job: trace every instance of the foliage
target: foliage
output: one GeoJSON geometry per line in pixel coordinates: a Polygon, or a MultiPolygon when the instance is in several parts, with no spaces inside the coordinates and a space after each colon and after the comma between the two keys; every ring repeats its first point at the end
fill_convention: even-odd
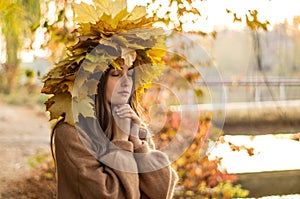
{"type": "MultiPolygon", "coordinates": [[[[148,4],[148,7],[152,6],[153,8],[149,11],[150,15],[154,17],[156,21],[162,22],[164,24],[169,28],[174,29],[179,31],[183,31],[183,26],[187,23],[191,24],[195,24],[197,19],[201,18],[205,20],[206,16],[202,16],[201,9],[197,6],[198,0],[170,0],[164,1],[156,0],[152,0],[152,2],[148,4]],[[182,16],[189,16],[188,18],[182,16]]],[[[245,16],[238,16],[233,10],[226,9],[227,13],[233,15],[233,22],[240,22],[244,23],[252,30],[260,28],[267,30],[267,25],[269,25],[269,21],[262,21],[257,17],[258,11],[249,9],[249,13],[245,14],[245,16]]],[[[215,37],[217,33],[216,31],[209,32],[200,30],[198,31],[189,31],[192,32],[196,32],[204,36],[209,34],[215,37]]],[[[204,0],[200,0],[201,3],[204,0]]]]}
{"type": "Polygon", "coordinates": [[[56,0],[54,1],[48,1],[44,2],[45,12],[43,17],[41,20],[41,28],[45,30],[44,35],[45,40],[41,47],[41,48],[49,50],[51,52],[51,56],[47,57],[54,63],[56,63],[66,55],[64,50],[66,46],[69,46],[74,43],[76,39],[72,32],[75,27],[74,21],[74,15],[72,3],[74,1],[64,0],[56,0]],[[50,9],[54,4],[55,10],[54,16],[49,14],[51,11],[50,9]]]}
{"type": "MultiPolygon", "coordinates": [[[[0,0],[0,23],[2,32],[6,38],[10,35],[14,37],[14,41],[18,43],[22,44],[21,40],[23,40],[29,36],[32,36],[32,33],[37,29],[39,25],[40,13],[40,5],[39,0],[0,0]]],[[[9,51],[9,49],[6,50],[9,51]]]]}
{"type": "MultiPolygon", "coordinates": [[[[179,185],[174,198],[220,198],[224,199],[235,197],[244,197],[248,195],[248,191],[241,188],[241,185],[233,185],[237,181],[236,176],[228,173],[220,167],[221,158],[212,160],[208,158],[209,148],[209,143],[225,142],[225,139],[219,139],[223,132],[212,125],[212,120],[213,114],[209,112],[193,110],[193,113],[186,114],[168,109],[163,112],[159,110],[153,110],[155,104],[169,106],[176,104],[176,100],[173,100],[168,91],[158,87],[152,87],[142,99],[142,104],[147,113],[152,111],[151,119],[154,118],[156,124],[158,120],[164,120],[164,124],[158,133],[155,133],[154,140],[158,149],[163,149],[177,139],[179,131],[190,132],[193,128],[191,124],[197,116],[198,126],[196,134],[186,133],[183,135],[193,139],[188,147],[179,158],[174,161],[172,165],[179,175],[179,185]],[[168,95],[167,99],[157,96],[164,96],[168,95]],[[148,111],[149,107],[151,107],[151,111],[148,111]],[[152,113],[156,111],[156,116],[152,113]],[[164,117],[160,116],[164,113],[164,117]],[[199,114],[194,114],[196,112],[199,114]]],[[[168,78],[164,79],[163,86],[171,89],[180,88],[182,93],[186,93],[192,89],[195,93],[196,98],[199,99],[205,95],[204,93],[197,95],[198,92],[195,86],[197,81],[202,78],[198,71],[194,70],[184,58],[175,53],[168,53],[164,58],[168,68],[163,72],[167,74],[171,71],[175,71],[183,77],[183,81],[179,78],[172,75],[167,75],[168,78]],[[187,88],[183,82],[186,81],[190,84],[187,88]]],[[[236,146],[229,142],[230,147],[234,150],[249,150],[243,146],[236,146]]],[[[177,48],[183,48],[178,40],[176,40],[177,48]]]]}
{"type": "MultiPolygon", "coordinates": [[[[195,136],[193,141],[189,147],[172,165],[179,175],[179,185],[174,198],[212,198],[229,199],[235,197],[245,197],[250,193],[246,190],[242,189],[240,185],[234,185],[237,179],[235,175],[227,174],[225,170],[220,169],[220,163],[221,159],[210,160],[207,155],[208,149],[208,142],[211,141],[215,142],[218,140],[212,140],[209,138],[218,138],[220,134],[222,134],[221,130],[214,128],[211,122],[211,115],[207,113],[201,116],[199,128],[195,136]]],[[[181,116],[174,117],[174,114],[180,114],[178,113],[169,113],[166,124],[159,136],[155,136],[155,141],[158,145],[156,147],[161,148],[167,145],[175,136],[179,126],[177,118],[181,116]]]]}
{"type": "MultiPolygon", "coordinates": [[[[182,31],[184,23],[186,23],[182,18],[182,16],[186,15],[193,16],[192,19],[195,15],[197,17],[201,17],[201,13],[200,12],[197,8],[193,6],[194,0],[169,0],[167,1],[167,5],[164,4],[166,1],[163,2],[158,0],[152,0],[152,2],[148,4],[148,6],[152,5],[156,5],[156,9],[154,9],[150,10],[150,15],[154,16],[156,21],[159,21],[167,25],[167,27],[180,31],[182,31]],[[172,17],[172,15],[177,17],[172,17]],[[165,8],[167,7],[168,9],[165,8]],[[174,12],[176,13],[171,13],[174,12]]],[[[207,33],[203,31],[199,31],[199,35],[200,34],[206,35],[207,33]]]]}
{"type": "Polygon", "coordinates": [[[2,79],[2,88],[5,93],[11,93],[15,87],[17,83],[18,79],[18,69],[19,61],[18,54],[19,50],[23,47],[23,41],[28,38],[32,37],[34,32],[39,25],[40,13],[40,0],[0,0],[0,19],[1,33],[3,34],[6,44],[6,63],[2,65],[2,69],[0,71],[0,75],[2,79]]]}
{"type": "MultiPolygon", "coordinates": [[[[23,46],[24,40],[29,38],[33,41],[33,33],[39,28],[45,29],[45,42],[42,47],[50,49],[52,54],[49,58],[54,60],[55,62],[62,57],[62,49],[67,45],[75,42],[75,37],[70,34],[75,27],[74,20],[74,16],[69,13],[74,13],[74,9],[78,10],[78,6],[73,6],[73,0],[65,0],[47,1],[43,2],[43,15],[40,21],[40,0],[0,0],[0,24],[2,28],[2,32],[5,36],[6,43],[9,43],[7,53],[7,63],[2,65],[2,70],[0,71],[2,88],[6,93],[10,93],[14,86],[18,81],[19,76],[18,71],[18,66],[19,62],[17,53],[23,46]],[[54,20],[49,18],[49,7],[53,2],[56,10],[53,16],[54,20]],[[39,27],[41,21],[42,25],[39,27]]],[[[176,13],[172,13],[159,1],[153,0],[148,6],[148,8],[155,4],[158,4],[158,10],[148,10],[154,21],[160,21],[166,24],[173,29],[181,31],[183,25],[187,22],[182,19],[184,15],[191,15],[197,17],[202,17],[200,11],[195,4],[196,0],[169,0],[168,3],[169,8],[176,8],[176,13]],[[161,10],[167,10],[162,15],[161,10]]],[[[259,27],[267,29],[268,21],[262,22],[258,19],[256,10],[249,10],[249,14],[245,15],[246,20],[242,20],[242,17],[238,17],[233,11],[227,10],[229,14],[234,15],[233,22],[243,22],[253,29],[259,27]]],[[[78,20],[87,19],[95,20],[100,14],[91,8],[93,7],[85,3],[80,5],[84,5],[80,10],[78,20]],[[87,12],[81,11],[87,8],[87,12]]],[[[97,9],[104,9],[108,12],[113,9],[117,10],[122,8],[121,3],[117,2],[113,4],[95,2],[97,9]],[[113,7],[110,5],[117,5],[113,7]]],[[[200,31],[197,33],[205,35],[209,33],[200,31]]],[[[216,32],[212,32],[212,36],[216,36],[216,32]]],[[[117,13],[112,13],[113,18],[117,13]]],[[[107,19],[110,23],[115,23],[107,19]]],[[[25,48],[31,48],[30,45],[25,48]]]]}
{"type": "MultiPolygon", "coordinates": [[[[170,29],[181,31],[183,30],[183,26],[188,23],[194,23],[199,18],[206,20],[202,14],[196,0],[168,0],[164,1],[156,0],[151,0],[153,1],[148,3],[147,8],[148,16],[152,18],[156,22],[160,22],[170,29]],[[190,16],[188,18],[182,16],[190,16]]],[[[56,0],[57,11],[56,14],[57,16],[55,22],[45,18],[43,26],[47,29],[46,35],[48,38],[44,46],[51,50],[56,60],[61,54],[61,50],[62,49],[61,43],[66,44],[70,44],[74,42],[74,38],[69,34],[75,27],[73,21],[73,17],[67,16],[67,13],[74,12],[76,6],[72,6],[73,1],[65,0],[56,0]]],[[[227,13],[233,16],[233,22],[243,23],[253,30],[255,28],[260,28],[267,30],[269,23],[267,20],[263,21],[259,20],[257,10],[250,10],[243,16],[239,16],[232,10],[226,9],[227,13]]],[[[84,19],[86,22],[89,19],[93,21],[96,19],[98,14],[92,9],[92,6],[83,3],[82,9],[88,11],[81,11],[79,19],[84,19]]],[[[209,34],[216,38],[217,31],[207,32],[204,30],[200,30],[195,32],[204,36],[209,34]]],[[[100,9],[105,8],[108,13],[111,8],[107,8],[105,3],[102,4],[96,3],[100,9]]],[[[119,3],[115,3],[117,9],[119,3]]],[[[194,32],[196,31],[189,31],[194,32]]]]}
{"type": "Polygon", "coordinates": [[[91,97],[96,94],[96,89],[97,83],[101,75],[108,67],[111,64],[118,69],[120,69],[116,60],[119,56],[129,61],[133,53],[136,55],[135,66],[139,66],[143,65],[146,67],[138,67],[135,72],[138,73],[136,81],[136,86],[143,86],[143,84],[148,84],[151,80],[159,75],[162,67],[156,64],[161,63],[161,58],[164,52],[163,47],[164,41],[163,30],[158,28],[152,28],[153,19],[146,17],[147,13],[145,7],[137,6],[130,12],[127,9],[127,5],[126,1],[120,0],[116,1],[112,5],[110,0],[102,1],[94,1],[94,5],[90,5],[82,2],[78,5],[74,4],[76,17],[79,27],[73,32],[77,33],[77,43],[72,46],[68,47],[68,56],[57,64],[44,78],[44,86],[41,93],[50,94],[55,94],[46,103],[46,108],[50,113],[51,119],[58,119],[60,116],[65,115],[65,121],[73,125],[77,120],[77,115],[80,111],[86,117],[94,117],[93,104],[91,97]],[[72,109],[72,107],[76,108],[79,110],[72,109]]]}
{"type": "MultiPolygon", "coordinates": [[[[257,30],[262,29],[266,31],[267,31],[267,26],[269,25],[269,21],[268,20],[262,21],[259,20],[258,15],[258,11],[256,10],[248,10],[248,12],[249,13],[245,14],[246,25],[252,30],[257,30]]],[[[236,22],[242,22],[242,18],[241,17],[237,17],[236,13],[235,13],[228,9],[226,9],[226,10],[228,14],[232,14],[234,18],[233,21],[236,22]]]]}

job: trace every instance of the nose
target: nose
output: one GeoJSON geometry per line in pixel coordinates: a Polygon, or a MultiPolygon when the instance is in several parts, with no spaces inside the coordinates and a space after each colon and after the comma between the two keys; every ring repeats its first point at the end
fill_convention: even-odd
{"type": "Polygon", "coordinates": [[[122,76],[121,81],[121,86],[125,87],[128,86],[129,86],[130,82],[130,77],[128,77],[126,73],[122,76]]]}

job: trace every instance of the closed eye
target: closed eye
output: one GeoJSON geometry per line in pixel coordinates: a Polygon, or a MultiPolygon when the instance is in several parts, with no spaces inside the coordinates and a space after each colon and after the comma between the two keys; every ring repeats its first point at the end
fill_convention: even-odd
{"type": "Polygon", "coordinates": [[[111,76],[115,77],[119,77],[121,75],[121,71],[115,70],[111,72],[111,76]]]}

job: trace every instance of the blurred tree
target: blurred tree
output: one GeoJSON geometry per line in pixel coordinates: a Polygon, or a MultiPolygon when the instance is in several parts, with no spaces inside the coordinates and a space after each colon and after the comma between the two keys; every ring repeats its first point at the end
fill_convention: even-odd
{"type": "MultiPolygon", "coordinates": [[[[52,0],[46,1],[41,4],[40,0],[0,0],[0,21],[1,31],[4,36],[6,47],[6,61],[2,68],[2,76],[1,80],[2,90],[6,93],[10,93],[17,82],[18,78],[18,69],[19,61],[18,52],[23,47],[23,43],[26,37],[30,37],[35,30],[42,24],[42,28],[46,28],[45,37],[44,48],[48,48],[52,54],[51,57],[55,61],[61,58],[62,54],[62,48],[74,41],[74,37],[69,34],[75,26],[73,22],[73,6],[74,0],[52,0]],[[40,17],[41,9],[40,10],[41,5],[45,7],[42,18],[40,17]],[[50,8],[54,8],[54,12],[50,8]]],[[[162,1],[154,0],[148,5],[150,14],[157,20],[165,24],[169,27],[178,31],[182,31],[185,23],[190,19],[194,22],[197,17],[201,17],[201,13],[195,4],[196,0],[169,0],[164,5],[162,1]],[[193,16],[188,18],[182,16],[193,16]],[[174,10],[171,13],[171,8],[174,10]]],[[[259,28],[267,29],[268,21],[262,22],[257,18],[257,11],[253,10],[246,14],[243,21],[242,17],[238,17],[234,11],[227,10],[228,14],[233,14],[233,22],[242,22],[249,26],[252,30],[256,30],[259,28]]],[[[211,34],[212,36],[216,36],[216,32],[208,33],[200,30],[196,33],[204,35],[211,34]]]]}
{"type": "Polygon", "coordinates": [[[1,33],[3,34],[6,45],[6,62],[2,65],[1,72],[1,89],[6,93],[11,93],[15,87],[18,80],[18,68],[20,59],[18,55],[20,49],[22,48],[25,38],[32,36],[34,31],[39,27],[40,17],[40,0],[0,0],[0,19],[1,33]]]}
{"type": "Polygon", "coordinates": [[[40,47],[49,49],[52,55],[48,58],[55,62],[61,59],[65,54],[61,52],[65,52],[63,49],[74,41],[75,39],[73,34],[69,34],[74,30],[75,26],[73,21],[74,15],[73,6],[74,0],[50,0],[45,3],[45,12],[43,17],[41,21],[42,26],[45,30],[45,38],[44,44],[40,47]]]}
{"type": "MultiPolygon", "coordinates": [[[[295,16],[293,22],[294,30],[295,28],[296,32],[293,38],[294,38],[294,42],[295,46],[294,50],[293,67],[293,68],[295,71],[300,68],[300,59],[299,55],[300,51],[300,16],[295,16]]],[[[297,75],[300,76],[300,73],[297,75]]]]}
{"type": "MultiPolygon", "coordinates": [[[[154,17],[154,20],[163,24],[172,30],[182,31],[186,23],[193,24],[200,18],[205,18],[202,15],[196,0],[167,0],[163,1],[159,0],[151,0],[153,1],[147,4],[149,16],[154,17]]],[[[55,59],[64,55],[60,54],[61,44],[65,44],[67,46],[75,40],[69,33],[71,32],[75,25],[73,21],[74,16],[73,7],[74,0],[49,0],[47,4],[54,3],[56,9],[54,15],[54,21],[44,16],[43,27],[47,28],[46,34],[48,39],[45,42],[45,47],[49,48],[54,54],[55,59]]],[[[248,26],[252,30],[257,30],[261,28],[267,31],[268,21],[262,21],[257,17],[258,13],[256,10],[251,10],[243,16],[239,16],[233,11],[226,9],[227,13],[233,16],[233,22],[243,23],[248,26]]],[[[208,32],[201,30],[189,31],[202,35],[211,35],[212,37],[216,37],[216,31],[208,32]]]]}
{"type": "MultiPolygon", "coordinates": [[[[191,24],[195,24],[199,18],[206,20],[210,16],[203,16],[200,9],[202,5],[198,3],[205,0],[167,0],[163,1],[159,0],[151,0],[153,1],[147,5],[151,8],[149,11],[151,16],[155,17],[157,21],[164,23],[169,28],[177,30],[182,31],[185,24],[187,23],[191,24]],[[187,16],[189,17],[182,17],[187,16]]],[[[233,16],[233,22],[245,23],[249,28],[253,30],[255,29],[262,28],[267,31],[268,21],[262,21],[258,19],[257,14],[258,14],[257,10],[253,10],[249,9],[247,14],[246,12],[244,16],[238,16],[235,11],[230,10],[226,8],[227,13],[233,16]]],[[[216,36],[216,31],[209,32],[202,30],[198,30],[196,31],[190,31],[203,35],[211,34],[212,36],[216,36]]]]}

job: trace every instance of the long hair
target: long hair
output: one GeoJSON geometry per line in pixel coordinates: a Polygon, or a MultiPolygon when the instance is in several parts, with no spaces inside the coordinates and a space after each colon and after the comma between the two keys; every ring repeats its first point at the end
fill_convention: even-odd
{"type": "MultiPolygon", "coordinates": [[[[108,102],[108,99],[106,99],[106,92],[105,90],[107,83],[109,71],[113,69],[112,67],[109,67],[103,74],[100,79],[97,89],[97,94],[95,100],[95,108],[96,116],[104,133],[107,137],[107,138],[111,140],[112,139],[113,127],[113,118],[110,105],[108,102]]],[[[142,114],[142,108],[138,105],[136,95],[135,88],[135,84],[133,83],[132,91],[131,95],[128,102],[131,107],[136,113],[140,118],[142,114]]],[[[133,72],[133,82],[134,82],[135,78],[135,74],[133,72]]]]}
{"type": "MultiPolygon", "coordinates": [[[[102,74],[98,84],[97,87],[97,93],[95,97],[95,112],[96,118],[98,121],[103,132],[108,139],[111,140],[113,135],[113,124],[114,126],[113,118],[111,110],[111,107],[106,98],[106,88],[107,82],[109,75],[109,71],[113,69],[114,68],[110,65],[108,69],[102,74]]],[[[136,113],[140,118],[143,114],[143,110],[141,106],[137,103],[137,99],[135,89],[135,73],[133,73],[133,83],[132,92],[128,102],[131,107],[136,113]]],[[[55,145],[54,141],[55,131],[56,127],[61,123],[64,122],[64,115],[62,115],[62,117],[55,125],[52,130],[51,135],[50,141],[51,153],[54,161],[55,163],[55,158],[53,146],[55,145]]],[[[146,127],[145,123],[141,128],[146,128],[146,127]]]]}

